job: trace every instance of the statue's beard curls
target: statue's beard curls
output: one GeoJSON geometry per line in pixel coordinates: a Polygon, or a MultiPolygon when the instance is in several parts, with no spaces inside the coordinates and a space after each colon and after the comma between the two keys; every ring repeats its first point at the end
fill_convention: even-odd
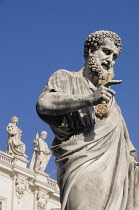
{"type": "MultiPolygon", "coordinates": [[[[100,75],[103,76],[107,76],[108,74],[112,74],[112,77],[114,77],[114,71],[112,67],[108,69],[107,66],[103,65],[101,65],[98,59],[97,55],[93,54],[88,60],[87,67],[87,71],[90,77],[92,77],[98,79],[100,75]]],[[[105,65],[105,62],[104,63],[105,65]]]]}

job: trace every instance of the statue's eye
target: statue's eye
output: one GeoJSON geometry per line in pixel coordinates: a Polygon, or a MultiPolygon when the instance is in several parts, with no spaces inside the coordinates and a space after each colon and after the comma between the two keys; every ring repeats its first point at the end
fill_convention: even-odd
{"type": "Polygon", "coordinates": [[[111,51],[107,49],[103,49],[103,51],[106,55],[110,55],[111,53],[111,51]]]}
{"type": "Polygon", "coordinates": [[[118,57],[115,53],[113,56],[113,60],[116,60],[117,56],[118,57]]]}

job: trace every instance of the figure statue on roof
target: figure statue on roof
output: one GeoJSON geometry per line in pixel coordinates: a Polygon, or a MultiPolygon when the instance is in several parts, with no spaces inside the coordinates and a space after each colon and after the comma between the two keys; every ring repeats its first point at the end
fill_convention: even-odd
{"type": "Polygon", "coordinates": [[[8,134],[8,139],[7,150],[6,152],[11,155],[16,155],[20,156],[27,157],[25,154],[25,148],[26,148],[24,143],[21,141],[22,133],[22,132],[18,126],[17,127],[18,122],[18,118],[15,116],[14,115],[11,119],[11,121],[6,128],[6,130],[8,134]]]}
{"type": "Polygon", "coordinates": [[[30,170],[31,169],[35,171],[39,171],[44,172],[44,170],[45,170],[49,160],[51,156],[51,153],[46,142],[44,141],[47,137],[47,133],[46,131],[42,131],[40,136],[39,138],[38,133],[36,133],[36,137],[33,142],[34,146],[34,150],[30,166],[30,170]]]}

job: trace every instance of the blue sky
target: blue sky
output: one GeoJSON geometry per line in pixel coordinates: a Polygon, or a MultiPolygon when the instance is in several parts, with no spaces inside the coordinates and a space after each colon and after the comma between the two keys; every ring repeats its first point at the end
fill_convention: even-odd
{"type": "MultiPolygon", "coordinates": [[[[33,149],[33,140],[35,137],[35,127],[38,128],[39,133],[43,130],[49,131],[47,140],[49,148],[54,137],[48,125],[41,121],[37,115],[35,109],[36,101],[41,91],[51,74],[55,71],[62,68],[72,71],[78,71],[84,63],[83,54],[83,45],[85,40],[89,34],[97,30],[110,30],[115,32],[122,38],[123,44],[123,50],[121,55],[117,60],[115,67],[115,79],[123,79],[122,84],[113,87],[117,93],[116,98],[127,124],[131,139],[135,147],[139,152],[139,99],[138,95],[139,89],[139,36],[139,1],[119,0],[116,1],[104,0],[97,1],[89,0],[17,0],[0,0],[0,69],[1,73],[0,82],[0,136],[0,150],[6,151],[7,140],[8,136],[5,130],[12,116],[15,115],[19,118],[19,126],[23,133],[22,141],[26,144],[26,152],[30,161],[33,149]]],[[[53,157],[50,161],[46,171],[50,175],[56,168],[53,157]]],[[[55,179],[55,173],[50,176],[55,179]]]]}

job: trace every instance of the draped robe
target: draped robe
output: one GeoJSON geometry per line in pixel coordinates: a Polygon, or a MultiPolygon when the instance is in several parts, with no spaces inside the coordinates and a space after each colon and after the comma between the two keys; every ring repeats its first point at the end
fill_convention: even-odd
{"type": "Polygon", "coordinates": [[[126,126],[119,107],[113,97],[109,103],[109,114],[107,118],[99,119],[95,116],[94,107],[90,105],[91,95],[95,89],[91,82],[77,72],[71,72],[64,70],[59,70],[52,75],[42,92],[38,100],[37,109],[38,113],[42,120],[49,124],[55,136],[52,146],[53,153],[56,158],[56,162],[58,169],[58,174],[57,178],[60,189],[60,197],[62,206],[61,210],[139,210],[139,186],[138,179],[139,175],[137,163],[135,156],[136,151],[130,140],[126,126]],[[45,114],[39,111],[39,101],[40,99],[53,101],[55,105],[57,99],[57,107],[48,103],[45,114]],[[81,108],[77,110],[71,110],[72,105],[77,102],[81,104],[81,108]],[[67,111],[63,113],[59,103],[67,105],[67,111]],[[59,115],[57,112],[59,109],[59,115]]]}
{"type": "Polygon", "coordinates": [[[7,149],[7,153],[11,155],[14,154],[19,156],[23,156],[26,157],[25,153],[24,155],[25,149],[25,144],[19,139],[21,139],[21,135],[22,131],[14,124],[13,123],[9,123],[6,129],[7,133],[9,134],[8,141],[7,149]]]}

